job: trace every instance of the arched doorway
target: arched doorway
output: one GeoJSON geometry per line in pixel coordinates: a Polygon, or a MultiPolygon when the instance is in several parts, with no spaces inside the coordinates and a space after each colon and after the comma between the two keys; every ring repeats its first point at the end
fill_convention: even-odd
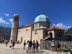
{"type": "Polygon", "coordinates": [[[49,35],[50,36],[49,39],[50,40],[54,39],[52,37],[52,32],[49,32],[48,36],[49,35]]]}
{"type": "Polygon", "coordinates": [[[52,33],[53,32],[49,32],[47,36],[47,37],[44,38],[44,40],[53,40],[52,33]]]}

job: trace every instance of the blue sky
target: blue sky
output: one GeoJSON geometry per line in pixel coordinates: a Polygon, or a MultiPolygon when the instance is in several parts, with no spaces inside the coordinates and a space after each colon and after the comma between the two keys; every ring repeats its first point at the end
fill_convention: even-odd
{"type": "Polygon", "coordinates": [[[55,25],[66,29],[72,26],[72,0],[0,0],[0,25],[3,26],[7,27],[11,27],[11,22],[13,18],[13,15],[16,13],[18,13],[20,17],[20,26],[23,25],[29,24],[34,22],[35,17],[39,15],[39,13],[40,15],[42,10],[43,14],[47,15],[51,23],[51,26],[54,26],[55,25]]]}

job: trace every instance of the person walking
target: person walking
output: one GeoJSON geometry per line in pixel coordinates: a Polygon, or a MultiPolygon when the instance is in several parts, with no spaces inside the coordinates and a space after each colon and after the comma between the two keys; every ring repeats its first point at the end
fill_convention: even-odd
{"type": "Polygon", "coordinates": [[[38,50],[39,44],[37,40],[36,41],[36,46],[35,44],[36,48],[36,52],[38,52],[38,50]]]}
{"type": "Polygon", "coordinates": [[[29,50],[29,41],[28,39],[26,46],[27,50],[26,51],[28,54],[29,50]]]}
{"type": "Polygon", "coordinates": [[[32,52],[35,53],[35,50],[36,44],[34,39],[32,46],[32,52]]]}
{"type": "Polygon", "coordinates": [[[26,43],[25,39],[24,41],[24,42],[23,46],[24,45],[23,49],[25,49],[26,43]]]}
{"type": "Polygon", "coordinates": [[[15,43],[17,42],[13,41],[12,42],[12,49],[14,49],[15,43]]]}

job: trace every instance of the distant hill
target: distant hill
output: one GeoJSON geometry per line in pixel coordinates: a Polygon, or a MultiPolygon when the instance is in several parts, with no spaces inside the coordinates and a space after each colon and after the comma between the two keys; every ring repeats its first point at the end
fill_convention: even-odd
{"type": "Polygon", "coordinates": [[[66,30],[65,29],[65,34],[61,39],[65,40],[66,41],[72,41],[72,27],[70,28],[66,30]]]}
{"type": "Polygon", "coordinates": [[[64,32],[68,34],[72,34],[72,27],[68,29],[64,32]]]}
{"type": "Polygon", "coordinates": [[[9,41],[11,30],[11,28],[7,27],[0,26],[0,34],[3,34],[4,38],[4,39],[8,39],[9,41]]]}

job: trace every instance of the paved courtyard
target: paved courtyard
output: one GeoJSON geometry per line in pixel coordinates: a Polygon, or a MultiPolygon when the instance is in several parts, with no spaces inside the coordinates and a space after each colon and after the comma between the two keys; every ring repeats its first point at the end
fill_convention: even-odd
{"type": "Polygon", "coordinates": [[[24,46],[20,45],[17,45],[16,43],[15,49],[12,49],[8,47],[10,46],[6,47],[5,44],[0,44],[0,54],[48,54],[48,51],[40,50],[38,51],[40,52],[32,53],[27,53],[25,52],[27,51],[22,48],[24,46]]]}
{"type": "Polygon", "coordinates": [[[23,49],[23,44],[17,44],[15,45],[15,49],[13,49],[9,48],[10,44],[6,47],[5,44],[0,44],[0,54],[71,54],[68,52],[57,52],[59,53],[48,50],[39,50],[39,52],[33,53],[26,53],[26,50],[23,49]]]}

